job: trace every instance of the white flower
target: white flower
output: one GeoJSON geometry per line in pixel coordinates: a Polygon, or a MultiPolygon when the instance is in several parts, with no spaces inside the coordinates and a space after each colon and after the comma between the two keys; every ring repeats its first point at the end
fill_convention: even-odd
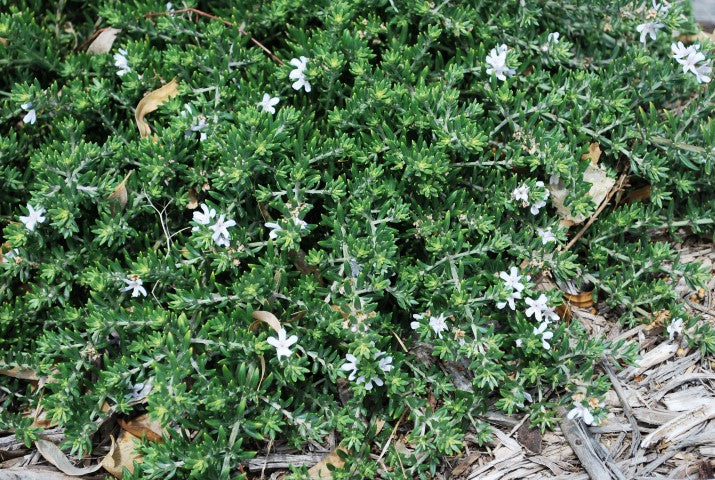
{"type": "Polygon", "coordinates": [[[686,47],[681,40],[680,42],[671,44],[671,51],[673,52],[673,56],[679,63],[683,64],[683,59],[692,53],[695,53],[701,46],[697,44],[686,47]]]}
{"type": "Polygon", "coordinates": [[[429,323],[430,326],[440,339],[442,338],[442,332],[448,329],[446,322],[446,317],[440,314],[438,318],[431,315],[429,323]]]}
{"type": "Polygon", "coordinates": [[[521,347],[523,342],[524,341],[520,338],[519,338],[515,340],[516,347],[521,347]]]}
{"type": "Polygon", "coordinates": [[[394,367],[392,364],[393,359],[392,356],[387,356],[386,352],[379,352],[375,355],[375,359],[380,358],[378,366],[379,369],[386,373],[392,370],[394,367]]]}
{"type": "Polygon", "coordinates": [[[38,223],[43,223],[46,218],[44,217],[45,211],[44,207],[39,206],[36,211],[29,203],[27,206],[28,212],[29,212],[27,216],[20,216],[19,219],[25,226],[28,230],[33,231],[38,223]]]}
{"type": "Polygon", "coordinates": [[[528,196],[530,190],[528,185],[522,184],[521,186],[513,190],[512,195],[513,200],[520,200],[527,205],[529,204],[529,200],[528,196]]]}
{"type": "Polygon", "coordinates": [[[166,11],[170,12],[174,12],[173,6],[172,2],[167,2],[166,5],[166,11]]]}
{"type": "Polygon", "coordinates": [[[311,85],[306,77],[307,63],[309,59],[304,56],[300,56],[302,57],[290,59],[290,64],[296,68],[289,73],[289,78],[296,81],[292,84],[293,89],[298,90],[304,88],[306,92],[311,92],[311,85]]]}
{"type": "Polygon", "coordinates": [[[574,408],[567,413],[567,419],[582,418],[584,422],[588,425],[593,425],[594,421],[594,418],[590,411],[579,402],[573,402],[574,408]]]}
{"type": "Polygon", "coordinates": [[[522,276],[518,274],[518,268],[513,265],[510,269],[510,274],[504,271],[500,272],[499,276],[504,282],[505,287],[510,288],[520,293],[525,287],[521,282],[522,276]]]}
{"type": "Polygon", "coordinates": [[[21,108],[27,112],[23,119],[24,123],[34,124],[36,121],[36,111],[33,107],[32,102],[28,102],[21,105],[21,108]]]}
{"type": "Polygon", "coordinates": [[[119,69],[117,73],[120,77],[131,71],[131,69],[128,65],[128,61],[126,57],[129,53],[124,49],[119,49],[118,53],[114,54],[114,58],[115,62],[114,65],[119,69]]]}
{"type": "Polygon", "coordinates": [[[695,72],[697,83],[709,83],[711,80],[712,69],[710,59],[705,63],[696,68],[695,72]]]}
{"type": "Polygon", "coordinates": [[[278,331],[278,337],[268,337],[267,342],[271,345],[276,348],[276,354],[279,361],[283,356],[288,357],[292,354],[290,347],[298,341],[298,337],[294,335],[287,337],[286,329],[282,328],[278,331]]]}
{"type": "Polygon", "coordinates": [[[522,299],[521,293],[517,291],[512,291],[505,301],[496,303],[497,309],[502,309],[508,304],[511,310],[515,310],[515,299],[522,299]]]}
{"type": "Polygon", "coordinates": [[[212,238],[218,246],[224,246],[228,247],[230,244],[230,234],[227,229],[236,225],[235,221],[231,219],[225,221],[225,215],[221,214],[215,224],[210,226],[214,233],[213,232],[212,238]]]}
{"type": "Polygon", "coordinates": [[[541,240],[543,245],[545,245],[550,242],[556,241],[556,238],[552,231],[551,227],[549,227],[545,229],[537,228],[537,233],[541,240]]]}
{"type": "Polygon", "coordinates": [[[533,215],[537,215],[539,213],[540,209],[546,206],[546,201],[542,200],[538,200],[530,207],[530,211],[533,215]]]}
{"type": "Polygon", "coordinates": [[[301,231],[305,230],[306,229],[308,224],[303,220],[297,217],[293,217],[293,219],[294,225],[298,226],[301,231]]]}
{"type": "Polygon", "coordinates": [[[486,58],[486,62],[491,66],[486,69],[486,73],[490,76],[493,72],[499,80],[505,81],[507,76],[512,76],[515,74],[515,70],[506,66],[506,59],[508,48],[506,45],[502,44],[492,49],[486,58]]]}
{"type": "Polygon", "coordinates": [[[653,8],[656,14],[666,14],[669,10],[671,5],[667,2],[660,4],[657,3],[656,0],[652,0],[652,2],[653,8]]]}
{"type": "MultiPolygon", "coordinates": [[[[205,117],[199,115],[198,119],[198,123],[190,127],[190,131],[195,132],[200,132],[200,141],[204,141],[207,137],[207,133],[203,131],[207,126],[207,123],[205,117]]],[[[188,137],[188,132],[187,135],[188,137]]]]}
{"type": "Polygon", "coordinates": [[[547,304],[547,297],[542,293],[537,299],[527,298],[526,297],[525,301],[529,307],[525,312],[526,316],[529,317],[534,316],[535,320],[541,322],[543,318],[543,312],[546,310],[550,310],[547,304]]]}
{"type": "MultiPolygon", "coordinates": [[[[204,225],[208,225],[213,219],[216,215],[216,210],[212,208],[211,209],[205,204],[201,204],[200,207],[202,211],[195,211],[193,214],[193,220],[197,223],[204,225]]],[[[193,227],[191,231],[197,231],[200,227],[193,227]]]]}
{"type": "Polygon", "coordinates": [[[656,38],[657,31],[663,28],[665,25],[661,23],[655,22],[647,22],[637,26],[636,29],[640,34],[640,42],[645,45],[647,36],[650,36],[651,40],[655,40],[656,38]]]}
{"type": "Polygon", "coordinates": [[[555,44],[559,43],[560,32],[552,32],[547,35],[547,42],[550,43],[555,44]]]}
{"type": "Polygon", "coordinates": [[[697,75],[696,70],[696,64],[701,61],[706,59],[703,53],[696,51],[691,51],[685,58],[677,61],[683,66],[683,73],[687,73],[689,71],[697,75]]]}
{"type": "Polygon", "coordinates": [[[669,334],[669,340],[673,340],[676,334],[681,334],[683,330],[683,321],[680,317],[671,322],[671,324],[667,327],[667,331],[669,334]]]}
{"type": "MultiPolygon", "coordinates": [[[[348,380],[352,381],[356,379],[355,378],[358,367],[359,360],[355,356],[351,354],[346,354],[346,362],[340,368],[342,370],[351,372],[349,376],[348,375],[348,380]]],[[[363,378],[364,382],[364,377],[360,377],[363,378]]]]}
{"type": "MultiPolygon", "coordinates": [[[[419,327],[420,329],[421,323],[418,321],[414,321],[410,323],[410,325],[413,330],[417,330],[419,327]]],[[[413,314],[413,318],[417,319],[415,320],[420,320],[424,319],[424,314],[413,314]]]]}
{"type": "Polygon", "coordinates": [[[267,112],[273,114],[275,113],[275,105],[279,104],[280,99],[277,97],[271,97],[271,95],[266,92],[263,96],[262,101],[258,103],[258,106],[261,107],[263,112],[267,112]]]}
{"type": "Polygon", "coordinates": [[[151,392],[152,386],[152,381],[150,378],[146,383],[140,382],[131,386],[132,392],[124,396],[128,401],[139,400],[144,398],[151,392]]]}
{"type": "Polygon", "coordinates": [[[8,261],[12,259],[17,257],[20,253],[18,249],[14,248],[16,249],[11,249],[11,250],[4,253],[0,259],[0,263],[8,263],[8,261]]]}
{"type": "MultiPolygon", "coordinates": [[[[373,389],[373,384],[372,386],[373,381],[377,386],[383,386],[384,384],[383,380],[378,377],[373,377],[369,380],[368,380],[365,386],[365,390],[369,391],[373,389]]],[[[365,378],[366,377],[362,376],[357,379],[356,384],[360,384],[364,382],[365,382],[365,378]]]]}
{"type": "Polygon", "coordinates": [[[125,292],[131,290],[132,292],[132,297],[136,297],[140,294],[146,297],[147,293],[146,289],[142,286],[143,282],[138,275],[133,274],[122,280],[128,285],[120,291],[125,292]]]}
{"type": "Polygon", "coordinates": [[[542,347],[547,350],[550,350],[550,345],[547,340],[553,338],[553,332],[545,330],[548,328],[548,322],[542,322],[538,328],[536,326],[533,330],[533,335],[541,335],[542,343],[542,347]]]}
{"type": "Polygon", "coordinates": [[[273,229],[269,233],[269,238],[272,239],[276,239],[278,236],[278,232],[283,230],[283,229],[279,224],[271,222],[265,222],[265,227],[273,229]]]}

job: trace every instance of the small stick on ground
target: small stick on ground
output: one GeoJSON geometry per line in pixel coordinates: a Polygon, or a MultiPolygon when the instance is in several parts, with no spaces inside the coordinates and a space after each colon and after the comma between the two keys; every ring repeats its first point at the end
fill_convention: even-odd
{"type": "MultiPolygon", "coordinates": [[[[159,16],[172,15],[189,12],[197,14],[197,15],[206,17],[210,19],[219,21],[230,27],[234,27],[235,24],[216,16],[202,11],[195,8],[186,8],[182,9],[178,9],[173,11],[159,12],[151,12],[144,15],[145,18],[149,18],[159,16]]],[[[264,45],[253,37],[250,37],[251,42],[263,50],[274,60],[281,65],[284,65],[284,62],[278,58],[275,54],[264,45]]],[[[238,26],[239,32],[243,35],[249,36],[247,32],[242,27],[238,26]]]]}
{"type": "Polygon", "coordinates": [[[641,437],[637,422],[634,416],[624,391],[618,378],[612,368],[606,356],[602,356],[601,362],[622,405],[624,413],[632,427],[631,449],[630,450],[631,456],[635,457],[641,442],[641,437]]]}

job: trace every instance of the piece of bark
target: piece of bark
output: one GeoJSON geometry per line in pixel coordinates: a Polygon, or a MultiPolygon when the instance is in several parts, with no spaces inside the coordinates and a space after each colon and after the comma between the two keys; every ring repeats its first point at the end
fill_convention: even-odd
{"type": "Polygon", "coordinates": [[[631,367],[624,370],[619,374],[619,377],[629,379],[645,372],[650,368],[669,359],[674,355],[678,348],[677,344],[669,342],[664,342],[646,353],[638,362],[638,367],[631,367]]]}
{"type": "Polygon", "coordinates": [[[715,404],[715,397],[709,395],[709,390],[702,386],[697,386],[669,394],[664,396],[662,401],[669,411],[690,411],[711,404],[715,404]]]}
{"type": "Polygon", "coordinates": [[[292,466],[312,466],[318,463],[325,457],[326,453],[309,453],[307,454],[271,454],[266,457],[251,459],[244,463],[250,472],[255,472],[263,470],[265,465],[265,471],[280,469],[287,469],[292,466]]]}
{"type": "Polygon", "coordinates": [[[566,439],[571,446],[584,468],[593,479],[605,480],[610,479],[626,480],[627,478],[616,464],[609,458],[602,446],[592,438],[586,430],[581,427],[580,420],[572,420],[565,418],[560,423],[561,429],[566,439]]]}
{"type": "Polygon", "coordinates": [[[529,423],[525,422],[517,431],[517,441],[531,453],[540,454],[542,453],[542,436],[538,429],[530,427],[529,423]]]}
{"type": "MultiPolygon", "coordinates": [[[[67,475],[53,468],[40,466],[30,466],[28,467],[15,467],[8,469],[4,469],[0,470],[0,480],[75,480],[78,478],[67,475]]],[[[87,476],[82,478],[85,480],[90,480],[102,478],[104,476],[87,476]]]]}
{"type": "Polygon", "coordinates": [[[715,404],[711,404],[685,413],[680,415],[661,426],[644,438],[642,444],[643,448],[647,448],[663,440],[667,442],[671,442],[677,439],[681,435],[689,431],[700,424],[715,417],[715,404]]]}
{"type": "Polygon", "coordinates": [[[651,399],[658,401],[669,392],[675,388],[690,381],[705,380],[715,380],[715,374],[709,373],[688,373],[690,374],[681,375],[671,380],[666,384],[660,387],[657,391],[652,393],[651,399]]]}
{"type": "Polygon", "coordinates": [[[612,384],[614,390],[619,398],[625,415],[632,427],[631,436],[632,434],[631,445],[631,456],[635,455],[639,447],[641,439],[640,433],[637,422],[634,416],[626,395],[620,381],[613,370],[607,357],[603,356],[601,362],[612,384]]]}

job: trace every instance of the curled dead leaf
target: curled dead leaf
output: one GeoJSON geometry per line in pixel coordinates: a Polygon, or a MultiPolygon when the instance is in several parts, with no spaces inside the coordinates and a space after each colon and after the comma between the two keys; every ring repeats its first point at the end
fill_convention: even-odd
{"type": "Polygon", "coordinates": [[[126,431],[122,431],[116,442],[112,439],[112,445],[108,454],[101,462],[101,466],[116,478],[121,479],[123,474],[123,469],[125,466],[130,473],[134,473],[134,463],[142,463],[144,458],[136,452],[135,445],[139,438],[126,431]]]}
{"type": "Polygon", "coordinates": [[[119,425],[126,431],[138,438],[142,438],[144,435],[150,441],[163,442],[163,438],[162,435],[168,432],[162,427],[160,422],[150,419],[148,414],[144,414],[131,420],[126,421],[122,419],[118,419],[119,425]]]}
{"type": "Polygon", "coordinates": [[[117,200],[119,203],[122,209],[125,207],[128,200],[128,192],[126,187],[126,183],[129,178],[133,172],[132,169],[125,177],[122,181],[108,197],[110,199],[117,200]]]}
{"type": "Polygon", "coordinates": [[[150,92],[140,100],[135,110],[135,120],[141,137],[144,138],[151,134],[151,130],[148,124],[144,119],[146,115],[156,110],[159,106],[170,98],[178,95],[178,81],[175,79],[160,88],[150,92]]]}
{"type": "Polygon", "coordinates": [[[116,37],[122,30],[111,27],[108,27],[101,30],[88,47],[86,52],[89,54],[101,54],[108,53],[111,49],[116,37]]]}
{"type": "Polygon", "coordinates": [[[279,333],[282,328],[280,322],[275,315],[270,312],[264,311],[253,311],[252,316],[255,320],[249,327],[249,331],[254,331],[258,326],[262,322],[267,324],[274,330],[279,333]]]}
{"type": "Polygon", "coordinates": [[[101,468],[102,464],[97,464],[90,467],[79,468],[73,465],[56,444],[44,439],[39,439],[35,441],[35,445],[40,454],[50,463],[64,473],[71,476],[80,476],[89,474],[95,472],[101,468]]]}
{"type": "Polygon", "coordinates": [[[36,381],[41,380],[34,370],[18,367],[14,367],[9,369],[0,369],[0,375],[10,376],[11,377],[25,380],[36,381]]]}

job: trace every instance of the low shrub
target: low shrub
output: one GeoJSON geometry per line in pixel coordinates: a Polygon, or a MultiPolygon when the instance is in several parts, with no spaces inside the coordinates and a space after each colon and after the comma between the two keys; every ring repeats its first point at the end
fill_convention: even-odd
{"type": "MultiPolygon", "coordinates": [[[[0,429],[12,429],[29,444],[41,433],[32,411],[65,428],[67,451],[81,455],[92,451],[104,420],[146,412],[166,428],[164,443],[144,440],[133,478],[245,478],[240,462],[278,446],[302,449],[335,433],[346,463],[332,478],[431,478],[443,457],[461,453],[467,430],[481,443],[490,437],[483,415],[488,408],[527,414],[540,429],[552,428],[564,410],[593,424],[608,413],[600,402],[609,384],[596,365],[603,356],[627,363],[635,358],[634,346],[594,336],[565,314],[563,289],[588,283],[624,324],[651,322],[656,312],[668,310],[663,336],[686,340],[708,352],[715,350],[715,337],[709,327],[686,315],[673,289],[681,277],[696,286],[707,277],[697,265],[679,263],[675,249],[652,233],[712,235],[715,206],[712,41],[697,34],[686,2],[576,1],[435,2],[394,0],[227,2],[60,2],[50,10],[41,2],[0,0],[1,78],[0,201],[3,253],[0,268],[0,368],[0,429]],[[43,379],[39,386],[16,373],[27,369],[43,379]]],[[[305,478],[305,469],[295,468],[292,478],[305,478]]]]}

